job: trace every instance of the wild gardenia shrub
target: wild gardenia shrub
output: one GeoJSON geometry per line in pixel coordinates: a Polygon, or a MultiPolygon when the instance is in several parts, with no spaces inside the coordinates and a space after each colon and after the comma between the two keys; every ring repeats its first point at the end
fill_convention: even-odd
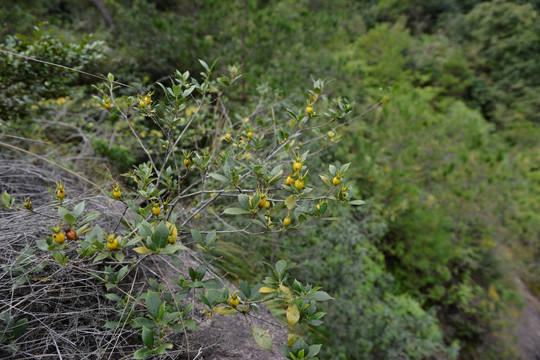
{"type": "MultiPolygon", "coordinates": [[[[51,191],[54,200],[49,204],[57,211],[58,218],[50,221],[48,236],[38,241],[29,251],[40,250],[47,253],[63,266],[70,266],[73,261],[107,289],[104,301],[122,315],[102,325],[116,333],[135,328],[140,334],[140,347],[132,354],[136,360],[162,354],[174,345],[166,340],[171,332],[186,334],[187,329],[197,330],[197,323],[193,317],[195,298],[207,315],[250,315],[258,313],[260,304],[266,303],[282,309],[289,333],[288,343],[282,345],[283,354],[290,359],[317,359],[321,344],[306,344],[303,327],[319,326],[325,314],[317,306],[333,298],[319,288],[290,278],[288,269],[295,264],[280,260],[268,266],[268,275],[262,284],[253,285],[239,279],[239,290],[230,288],[214,271],[215,253],[228,236],[258,236],[271,233],[281,233],[300,228],[304,222],[322,219],[328,208],[343,203],[362,205],[362,201],[353,199],[345,177],[350,164],[328,164],[328,170],[321,173],[310,167],[310,159],[330,143],[353,109],[353,104],[344,99],[330,100],[323,95],[324,81],[316,80],[309,91],[305,106],[294,109],[284,109],[263,94],[256,105],[236,108],[228,105],[227,90],[239,77],[237,68],[231,67],[227,75],[214,77],[212,66],[200,61],[205,71],[194,77],[188,72],[178,72],[168,85],[158,84],[164,96],[158,101],[152,99],[152,92],[130,96],[116,96],[119,84],[110,73],[107,82],[96,87],[100,106],[125,122],[148,158],[124,175],[124,186],[112,179],[110,188],[103,191],[119,214],[116,226],[106,229],[96,224],[101,212],[85,210],[85,202],[69,203],[70,189],[60,180],[51,191]],[[134,288],[131,282],[142,261],[166,258],[180,269],[184,266],[177,256],[180,251],[195,254],[202,264],[196,268],[188,267],[188,273],[169,282],[161,272],[158,280],[150,279],[145,286],[134,288]],[[133,127],[134,120],[141,118],[160,134],[158,143],[150,146],[133,127]]],[[[13,351],[25,345],[16,343],[29,324],[23,313],[14,308],[9,314],[4,341],[11,342],[13,351]]],[[[16,199],[4,191],[1,206],[13,211],[33,211],[32,199],[16,199]]],[[[249,324],[255,340],[262,348],[272,351],[273,338],[266,330],[249,324]]],[[[33,281],[25,269],[23,256],[7,270],[20,269],[13,280],[33,281]]]]}

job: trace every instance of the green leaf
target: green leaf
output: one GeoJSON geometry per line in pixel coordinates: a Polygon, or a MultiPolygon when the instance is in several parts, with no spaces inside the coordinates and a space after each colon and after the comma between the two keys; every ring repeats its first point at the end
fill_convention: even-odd
{"type": "Polygon", "coordinates": [[[211,307],[212,306],[210,302],[207,297],[201,294],[198,295],[198,296],[204,304],[208,306],[209,307],[211,307]]]}
{"type": "Polygon", "coordinates": [[[311,301],[312,300],[321,302],[325,301],[334,300],[334,298],[333,298],[325,292],[323,291],[317,291],[307,296],[306,295],[305,300],[311,301]]]}
{"type": "Polygon", "coordinates": [[[133,357],[135,359],[145,359],[152,355],[152,350],[145,347],[145,348],[138,349],[134,354],[133,357]]]}
{"type": "Polygon", "coordinates": [[[198,230],[193,229],[191,232],[193,239],[198,243],[203,243],[204,241],[204,239],[200,232],[198,230]]]}
{"type": "Polygon", "coordinates": [[[273,345],[272,336],[266,331],[260,328],[256,327],[251,327],[251,331],[256,342],[260,347],[266,350],[271,351],[272,351],[273,345]]]}
{"type": "Polygon", "coordinates": [[[114,293],[109,293],[105,295],[106,298],[112,301],[113,301],[117,302],[121,300],[121,297],[118,295],[114,293]]]}
{"type": "Polygon", "coordinates": [[[206,62],[200,59],[199,58],[199,62],[204,68],[207,72],[210,70],[209,67],[206,62]]]}
{"type": "Polygon", "coordinates": [[[198,279],[198,275],[196,271],[196,270],[191,267],[188,268],[188,273],[190,277],[193,281],[196,281],[200,279],[198,279]]]}
{"type": "Polygon", "coordinates": [[[319,319],[326,315],[328,313],[322,312],[318,312],[313,315],[309,317],[312,319],[319,319]]]}
{"type": "Polygon", "coordinates": [[[206,235],[205,243],[207,244],[209,244],[213,243],[217,236],[217,234],[215,230],[214,230],[210,232],[206,235]]]}
{"type": "Polygon", "coordinates": [[[162,303],[162,301],[157,293],[153,291],[148,291],[146,296],[145,303],[146,301],[146,306],[150,314],[154,319],[158,319],[159,315],[159,311],[162,303]]]}
{"type": "Polygon", "coordinates": [[[184,322],[185,329],[186,328],[196,331],[197,329],[197,323],[192,319],[185,319],[184,322]]]}
{"type": "Polygon", "coordinates": [[[80,220],[80,224],[83,224],[81,225],[87,224],[96,219],[102,215],[98,212],[89,212],[80,220]]]}
{"type": "Polygon", "coordinates": [[[43,251],[47,251],[49,246],[49,245],[46,240],[37,240],[36,243],[37,247],[41,250],[43,251]]]}
{"type": "Polygon", "coordinates": [[[252,221],[254,221],[252,222],[266,229],[267,228],[266,224],[265,224],[261,221],[257,219],[253,219],[252,221]]]}
{"type": "Polygon", "coordinates": [[[251,202],[250,208],[254,209],[257,208],[260,200],[260,197],[259,192],[256,192],[253,196],[251,202]]]}
{"type": "Polygon", "coordinates": [[[121,326],[122,324],[122,322],[112,321],[107,321],[103,326],[108,329],[114,329],[121,326]]]}
{"type": "Polygon", "coordinates": [[[4,204],[6,208],[11,208],[14,202],[14,198],[10,196],[7,192],[8,191],[4,191],[1,198],[3,203],[4,204]]]}
{"type": "Polygon", "coordinates": [[[172,343],[166,343],[157,347],[154,351],[155,354],[160,355],[164,353],[166,351],[164,350],[170,349],[174,346],[173,345],[172,343]]]}
{"type": "Polygon", "coordinates": [[[348,204],[358,206],[364,205],[365,203],[365,201],[361,200],[351,200],[353,201],[349,201],[348,204]]]}
{"type": "Polygon", "coordinates": [[[129,272],[129,268],[126,264],[126,266],[124,266],[118,271],[117,276],[118,281],[122,280],[127,274],[129,272]]]}
{"type": "Polygon", "coordinates": [[[198,280],[202,280],[203,279],[205,275],[207,270],[205,265],[203,264],[201,264],[197,269],[196,271],[198,280]]]}
{"type": "Polygon", "coordinates": [[[195,90],[196,86],[191,86],[191,87],[182,92],[182,96],[185,98],[187,97],[195,90]]]}
{"type": "Polygon", "coordinates": [[[73,226],[75,222],[75,218],[72,214],[68,213],[69,214],[65,214],[64,219],[69,226],[73,226]]]}
{"type": "Polygon", "coordinates": [[[298,120],[298,116],[291,110],[290,109],[286,109],[286,111],[291,117],[292,118],[295,120],[298,120]]]}
{"type": "Polygon", "coordinates": [[[113,74],[112,73],[108,73],[107,77],[110,82],[113,82],[114,80],[115,79],[113,74]]]}
{"type": "Polygon", "coordinates": [[[280,164],[275,167],[274,167],[270,173],[270,177],[272,178],[279,175],[281,173],[282,173],[281,169],[283,165],[281,164],[280,164]]]}
{"type": "Polygon", "coordinates": [[[68,258],[70,257],[66,256],[63,252],[58,252],[57,254],[56,252],[55,258],[59,264],[64,265],[68,262],[68,258]]]}
{"type": "Polygon", "coordinates": [[[303,350],[304,352],[309,350],[309,348],[306,342],[301,338],[299,338],[293,345],[293,350],[294,352],[298,352],[303,350]]]}
{"type": "Polygon", "coordinates": [[[333,185],[329,178],[325,175],[319,175],[321,179],[327,186],[332,187],[333,185]]]}
{"type": "Polygon", "coordinates": [[[58,209],[58,213],[59,217],[65,221],[69,226],[73,226],[75,219],[75,218],[66,208],[60,207],[58,209]]]}
{"type": "Polygon", "coordinates": [[[242,194],[238,195],[238,200],[240,204],[244,209],[248,209],[250,208],[249,201],[249,196],[245,194],[242,194]]]}
{"type": "Polygon", "coordinates": [[[141,327],[145,327],[149,329],[152,329],[156,327],[157,326],[155,322],[154,321],[144,317],[138,317],[133,320],[135,323],[136,324],[141,327]]]}
{"type": "Polygon", "coordinates": [[[143,220],[139,225],[139,235],[142,237],[146,237],[151,236],[153,232],[153,228],[151,224],[146,221],[143,220]]]}
{"type": "Polygon", "coordinates": [[[309,345],[308,357],[311,358],[315,357],[320,351],[322,345],[320,344],[309,345]]]}
{"type": "Polygon", "coordinates": [[[188,250],[190,249],[181,244],[177,243],[174,244],[167,244],[165,248],[161,253],[161,254],[170,255],[177,253],[179,251],[184,250],[182,251],[188,250]]]}
{"type": "Polygon", "coordinates": [[[125,259],[125,254],[122,252],[117,251],[116,253],[115,251],[115,255],[114,255],[116,259],[117,259],[119,263],[123,263],[125,259]]]}
{"type": "Polygon", "coordinates": [[[334,177],[336,174],[336,172],[337,170],[335,166],[331,164],[329,164],[329,171],[334,177]]]}
{"type": "Polygon", "coordinates": [[[220,289],[224,286],[223,285],[217,278],[213,278],[215,279],[203,280],[204,288],[209,289],[220,289]]]}
{"type": "Polygon", "coordinates": [[[160,321],[162,320],[165,313],[165,308],[166,304],[164,301],[159,308],[158,312],[158,316],[157,320],[160,321]]]}
{"type": "Polygon", "coordinates": [[[99,225],[95,225],[95,226],[86,236],[86,240],[90,242],[96,241],[102,241],[103,239],[103,231],[99,225]]]}
{"type": "Polygon", "coordinates": [[[239,281],[239,286],[244,296],[249,299],[251,295],[251,291],[249,283],[241,279],[239,281]]]}
{"type": "Polygon", "coordinates": [[[347,163],[347,164],[342,165],[340,169],[340,173],[343,174],[345,174],[347,171],[351,163],[347,163]]]}
{"type": "Polygon", "coordinates": [[[228,183],[231,181],[226,177],[220,174],[216,173],[210,173],[209,176],[221,182],[228,183]]]}
{"type": "Polygon", "coordinates": [[[14,327],[12,329],[12,337],[15,338],[22,334],[27,328],[28,324],[28,320],[27,318],[23,318],[19,320],[18,320],[14,327]]]}
{"type": "Polygon", "coordinates": [[[294,195],[290,195],[285,201],[285,204],[288,209],[291,210],[295,207],[295,199],[294,195]]]}
{"type": "Polygon", "coordinates": [[[143,326],[142,333],[142,338],[143,342],[148,349],[152,349],[154,344],[154,334],[152,330],[148,328],[144,327],[143,326]]]}
{"type": "Polygon", "coordinates": [[[155,231],[152,235],[152,243],[156,248],[157,249],[164,248],[168,243],[168,238],[169,230],[166,225],[162,220],[158,225],[155,231]]]}
{"type": "Polygon", "coordinates": [[[284,271],[285,270],[287,266],[287,262],[283,260],[280,260],[276,262],[275,269],[277,274],[281,276],[284,271]]]}
{"type": "Polygon", "coordinates": [[[187,316],[187,313],[188,315],[190,311],[191,312],[194,307],[194,303],[192,302],[188,304],[187,305],[184,309],[183,308],[182,315],[183,317],[187,316]]]}
{"type": "Polygon", "coordinates": [[[112,283],[106,283],[105,286],[108,291],[112,289],[117,287],[117,285],[112,283]]]}
{"type": "Polygon", "coordinates": [[[75,219],[76,219],[81,216],[85,208],[85,202],[83,201],[75,206],[72,213],[75,219]]]}
{"type": "Polygon", "coordinates": [[[232,207],[230,208],[228,208],[223,211],[223,214],[236,215],[241,215],[250,214],[250,211],[244,209],[232,207]]]}

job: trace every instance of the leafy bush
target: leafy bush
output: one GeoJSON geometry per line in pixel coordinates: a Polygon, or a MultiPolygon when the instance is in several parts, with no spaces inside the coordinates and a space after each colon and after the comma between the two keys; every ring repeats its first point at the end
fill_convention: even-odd
{"type": "MultiPolygon", "coordinates": [[[[324,134],[329,126],[341,127],[344,118],[352,111],[352,104],[343,99],[332,101],[323,96],[324,81],[317,80],[308,94],[308,107],[281,112],[278,121],[272,108],[257,108],[250,119],[244,109],[228,111],[225,91],[240,77],[233,68],[229,74],[212,79],[213,67],[202,61],[201,83],[187,72],[177,72],[171,86],[160,85],[165,95],[162,101],[152,101],[152,93],[117,98],[116,91],[119,85],[109,73],[107,84],[98,87],[101,105],[125,122],[148,158],[124,175],[134,186],[130,189],[113,182],[111,192],[105,192],[115,207],[122,207],[116,227],[105,232],[100,226],[91,224],[102,214],[85,211],[85,202],[69,203],[69,190],[61,181],[57,182],[51,206],[58,212],[58,223],[49,225],[50,236],[37,241],[36,246],[51,255],[60,265],[68,266],[74,258],[83,269],[106,287],[106,297],[121,315],[117,320],[106,322],[105,327],[121,332],[126,326],[141,332],[142,346],[132,355],[138,359],[162,354],[174,345],[166,340],[170,332],[186,333],[186,329],[197,329],[197,322],[193,319],[194,297],[198,298],[210,318],[213,314],[255,316],[261,303],[271,303],[285,311],[285,318],[291,333],[282,350],[289,359],[317,359],[321,344],[309,345],[293,330],[301,325],[319,326],[326,314],[318,310],[317,303],[332,300],[321,288],[289,278],[288,269],[295,264],[280,260],[268,267],[269,274],[261,284],[252,286],[240,279],[238,292],[232,289],[213,273],[213,250],[219,246],[218,238],[230,234],[254,236],[271,232],[282,233],[298,228],[307,220],[320,218],[327,210],[331,202],[362,204],[351,199],[352,193],[342,180],[350,165],[329,165],[328,175],[320,174],[323,182],[315,180],[310,162],[310,152],[324,136],[311,136],[324,134]],[[158,268],[159,276],[136,290],[130,284],[144,258],[168,257],[180,270],[185,266],[174,255],[181,251],[193,253],[199,247],[201,266],[188,268],[188,274],[182,274],[171,283],[158,268]],[[150,120],[161,130],[161,137],[153,153],[132,126],[132,117],[136,114],[150,120]],[[207,127],[212,120],[222,124],[216,127],[207,127]],[[327,110],[323,116],[318,108],[327,110]]],[[[21,207],[4,191],[1,206],[9,210],[34,212],[31,199],[25,199],[21,207]]],[[[272,351],[274,342],[266,330],[251,325],[254,340],[263,348],[272,351]]],[[[21,263],[8,267],[10,272],[21,263]]],[[[16,341],[15,335],[4,339],[16,341]]],[[[26,343],[14,344],[26,348],[26,343]]]]}
{"type": "Polygon", "coordinates": [[[104,59],[103,42],[99,41],[90,42],[90,38],[77,43],[66,43],[43,33],[40,28],[36,28],[33,37],[17,36],[8,36],[4,43],[0,45],[3,55],[0,59],[0,85],[3,90],[0,96],[0,119],[7,120],[28,117],[32,110],[29,104],[35,104],[43,98],[56,98],[65,97],[69,95],[75,82],[78,78],[78,74],[67,67],[79,70],[84,70],[104,59]],[[43,63],[44,62],[63,65],[60,67],[43,63]],[[30,61],[26,58],[38,59],[42,62],[30,61]]]}

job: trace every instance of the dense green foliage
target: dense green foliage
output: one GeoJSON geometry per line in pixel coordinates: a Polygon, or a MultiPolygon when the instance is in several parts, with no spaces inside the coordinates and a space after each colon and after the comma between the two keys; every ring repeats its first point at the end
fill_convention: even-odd
{"type": "MultiPolygon", "coordinates": [[[[539,183],[540,89],[540,23],[537,19],[540,3],[533,1],[382,0],[378,1],[268,1],[256,0],[216,1],[119,0],[106,3],[116,23],[116,29],[107,29],[96,9],[72,0],[52,1],[19,1],[15,6],[0,5],[1,34],[9,35],[0,49],[96,73],[113,72],[120,81],[159,90],[152,82],[165,80],[179,67],[196,73],[202,68],[197,59],[219,59],[218,71],[243,73],[243,83],[228,94],[232,107],[255,113],[263,109],[288,107],[292,100],[305,99],[304,89],[312,76],[331,80],[329,93],[357,100],[359,113],[384,99],[384,105],[328,137],[329,152],[343,163],[354,163],[347,176],[356,194],[368,204],[359,210],[344,207],[332,210],[337,222],[267,239],[228,238],[221,267],[235,276],[259,277],[262,262],[286,258],[299,264],[298,277],[320,284],[337,299],[326,308],[332,321],[312,336],[326,343],[322,357],[336,359],[456,359],[515,358],[508,315],[517,303],[511,279],[519,275],[535,292],[540,292],[538,258],[540,251],[539,183]],[[269,101],[245,109],[246,100],[263,95],[269,101]],[[39,34],[32,34],[34,24],[46,20],[39,34]]],[[[83,85],[96,80],[2,54],[0,58],[0,122],[9,133],[21,132],[20,125],[33,119],[28,106],[35,106],[35,111],[59,111],[55,99],[69,95],[76,99],[73,112],[90,107],[95,90],[83,85]]],[[[117,118],[92,110],[89,121],[74,121],[89,136],[96,155],[107,157],[118,170],[137,162],[136,143],[128,139],[128,130],[117,118]]],[[[150,148],[159,146],[159,135],[142,119],[134,118],[134,124],[150,148]]],[[[204,137],[204,133],[188,134],[195,143],[204,137]]],[[[41,140],[56,141],[46,131],[41,140]]],[[[326,153],[321,154],[320,164],[311,166],[321,169],[326,153]]]]}

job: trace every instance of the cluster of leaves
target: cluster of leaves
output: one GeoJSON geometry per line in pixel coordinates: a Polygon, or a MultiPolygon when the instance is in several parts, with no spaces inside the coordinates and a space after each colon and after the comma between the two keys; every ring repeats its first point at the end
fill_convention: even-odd
{"type": "MultiPolygon", "coordinates": [[[[224,91],[240,77],[232,67],[228,75],[213,77],[213,67],[201,61],[204,70],[201,83],[188,72],[177,72],[170,86],[159,84],[165,95],[161,101],[152,101],[152,93],[130,96],[115,96],[118,84],[110,73],[106,84],[95,87],[102,95],[96,98],[105,109],[126,122],[148,159],[123,176],[133,184],[127,188],[113,182],[112,190],[105,193],[118,210],[121,226],[106,234],[100,226],[92,223],[101,215],[97,212],[85,212],[85,202],[68,206],[67,190],[60,181],[51,193],[54,198],[52,205],[58,212],[59,223],[50,227],[53,235],[37,242],[37,248],[48,253],[62,265],[68,264],[71,257],[78,257],[79,265],[106,262],[102,272],[88,271],[110,291],[106,297],[122,309],[121,318],[105,325],[112,328],[123,328],[126,324],[140,329],[143,345],[133,356],[140,359],[164,352],[173,345],[164,341],[170,331],[181,332],[196,328],[196,322],[190,317],[195,303],[184,301],[192,290],[207,308],[206,313],[228,315],[257,313],[261,302],[287,308],[285,317],[291,332],[288,345],[282,350],[289,359],[315,359],[321,345],[307,345],[294,329],[301,325],[320,326],[325,313],[319,310],[317,303],[333,299],[321,288],[290,279],[287,271],[293,264],[281,260],[271,267],[272,275],[266,278],[263,285],[253,287],[240,281],[240,292],[233,292],[209,271],[215,258],[211,255],[221,234],[261,235],[269,232],[282,233],[298,228],[305,221],[322,218],[331,203],[362,205],[362,201],[352,199],[352,191],[344,181],[350,165],[328,165],[328,174],[320,174],[321,182],[308,177],[311,150],[320,148],[317,142],[328,137],[328,129],[338,130],[354,105],[345,99],[330,102],[323,94],[324,81],[317,80],[308,94],[308,107],[284,112],[290,120],[276,121],[274,108],[256,108],[250,116],[256,117],[256,122],[241,116],[233,122],[224,91]],[[174,283],[180,290],[173,290],[166,279],[149,281],[150,290],[136,294],[125,289],[128,278],[140,262],[139,256],[169,256],[182,267],[175,255],[181,251],[194,251],[183,244],[191,238],[203,254],[204,263],[196,269],[189,268],[189,280],[182,275],[174,283]],[[152,121],[163,135],[153,152],[148,148],[131,123],[132,117],[142,117],[152,121]],[[145,311],[138,312],[144,302],[145,311]]],[[[2,195],[2,206],[8,210],[33,211],[30,199],[26,199],[22,207],[17,207],[15,199],[6,192],[2,195]]],[[[253,337],[266,350],[273,350],[272,336],[262,329],[252,326],[253,337]]]]}

